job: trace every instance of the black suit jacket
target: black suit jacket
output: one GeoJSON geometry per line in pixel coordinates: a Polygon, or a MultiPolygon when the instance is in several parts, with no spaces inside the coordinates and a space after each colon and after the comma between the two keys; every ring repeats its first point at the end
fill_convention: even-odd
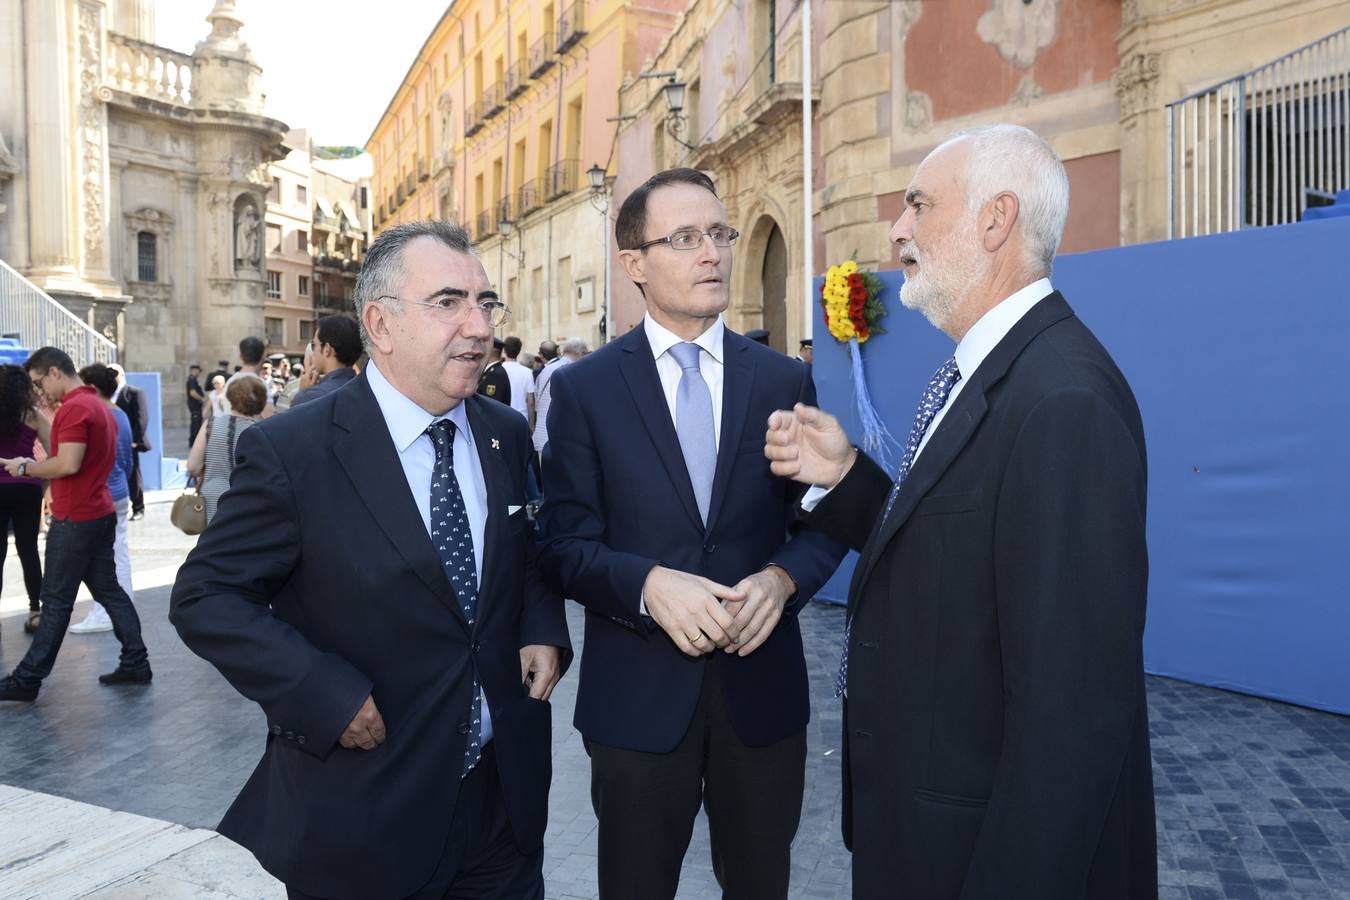
{"type": "Polygon", "coordinates": [[[1147,583],[1145,534],[1146,458],[1141,420],[1132,393],[1110,357],[1057,293],[1032,307],[969,379],[912,468],[887,519],[878,523],[891,479],[864,456],[807,519],[862,551],[848,595],[851,620],[849,688],[845,712],[845,839],[854,851],[854,896],[934,900],[992,898],[1153,898],[1157,895],[1154,808],[1142,651],[1147,583]]]}
{"type": "Polygon", "coordinates": [[[231,488],[221,499],[218,514],[180,571],[172,595],[170,617],[188,647],[214,664],[238,691],[260,704],[269,725],[263,758],[218,829],[252,851],[270,873],[306,894],[338,898],[404,898],[424,884],[441,858],[459,786],[475,671],[490,704],[502,788],[515,839],[524,853],[541,846],[551,769],[550,706],[527,697],[521,682],[519,647],[532,643],[569,647],[562,603],[535,575],[533,533],[523,510],[529,439],[523,419],[512,410],[477,396],[464,400],[485,477],[489,508],[476,625],[469,627],[416,507],[383,417],[364,375],[350,386],[259,424],[240,437],[231,488]],[[387,726],[387,741],[373,751],[345,750],[336,741],[371,692],[387,726]]]}
{"type": "Polygon", "coordinates": [[[707,526],[703,523],[644,328],[640,327],[552,375],[547,444],[543,457],[545,494],[541,517],[540,567],[565,596],[577,599],[587,609],[585,645],[574,724],[587,738],[609,746],[655,753],[671,751],[686,732],[698,700],[704,665],[683,655],[666,634],[638,613],[643,584],[651,569],[660,564],[730,585],[772,563],[791,573],[799,589],[771,636],[750,656],[719,655],[727,706],[738,735],[749,746],[764,746],[803,730],[809,718],[807,678],[796,612],[832,574],[846,548],[801,524],[794,514],[801,487],[771,474],[764,453],[764,432],[770,412],[815,399],[803,365],[730,331],[725,331],[722,424],[707,526]]]}
{"type": "Polygon", "coordinates": [[[127,416],[131,426],[133,444],[140,450],[148,449],[145,443],[145,433],[148,426],[148,409],[144,393],[139,389],[127,382],[119,393],[115,403],[127,416]]]}

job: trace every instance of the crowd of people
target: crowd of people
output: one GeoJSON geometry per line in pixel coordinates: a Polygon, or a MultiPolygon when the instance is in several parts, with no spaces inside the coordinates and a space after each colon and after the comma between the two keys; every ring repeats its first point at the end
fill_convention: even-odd
{"type": "MultiPolygon", "coordinates": [[[[289,898],[540,897],[553,747],[549,696],[574,659],[563,598],[583,606],[586,626],[574,720],[589,759],[601,900],[673,900],[698,811],[708,814],[712,870],[727,899],[786,899],[806,784],[808,670],[798,616],[851,549],[859,551],[834,686],[842,705],[843,841],[852,853],[854,897],[1157,900],[1156,840],[1142,652],[1146,589],[1146,458],[1138,409],[1124,376],[1049,280],[1068,212],[1068,178],[1054,149],[1027,128],[997,124],[952,135],[919,164],[890,237],[906,274],[900,297],[955,344],[923,392],[895,474],[861,453],[835,418],[817,408],[807,343],[796,360],[726,326],[736,230],[709,176],[690,168],[661,171],[627,194],[614,221],[618,261],[647,306],[641,324],[591,354],[583,340],[543,341],[532,361],[517,337],[495,339],[511,318],[461,227],[441,220],[397,223],[372,242],[355,287],[356,319],[320,319],[300,374],[279,383],[256,337],[240,343],[240,371],[187,382],[202,419],[190,458],[210,505],[210,523],[178,573],[168,615],[183,641],[264,712],[268,733],[261,761],[218,827],[285,884],[289,898]]],[[[59,404],[44,462],[25,450],[44,438],[18,373],[1,373],[6,503],[32,502],[31,479],[52,479],[54,512],[38,631],[29,654],[0,685],[0,699],[32,701],[59,648],[80,577],[96,587],[124,649],[110,684],[151,680],[134,608],[117,580],[114,549],[120,514],[108,481],[136,421],[121,435],[102,373],[84,386],[65,354],[44,347],[25,365],[37,395],[59,404]]]]}

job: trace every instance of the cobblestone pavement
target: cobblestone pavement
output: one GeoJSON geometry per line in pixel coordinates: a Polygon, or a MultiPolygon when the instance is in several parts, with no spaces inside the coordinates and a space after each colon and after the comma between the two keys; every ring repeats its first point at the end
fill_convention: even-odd
{"type": "MultiPolygon", "coordinates": [[[[1160,883],[1162,900],[1240,900],[1262,897],[1350,900],[1350,719],[1159,678],[1149,679],[1159,828],[1160,883]]],[[[117,644],[111,633],[69,637],[37,704],[0,706],[0,783],[195,828],[212,828],[260,756],[265,728],[261,712],[234,692],[213,669],[184,649],[166,619],[168,587],[137,587],[137,599],[156,676],[152,686],[114,689],[98,686],[96,676],[116,665],[117,644]]],[[[828,695],[844,620],[841,608],[813,605],[801,614],[814,696],[803,816],[793,855],[793,897],[829,900],[850,896],[849,857],[839,838],[839,705],[828,695]]],[[[575,670],[554,692],[554,777],[544,863],[550,900],[591,900],[595,895],[595,820],[590,806],[588,761],[571,721],[576,685],[575,670]]],[[[167,523],[168,507],[162,497],[132,529],[134,568],[149,575],[169,571],[187,544],[167,523]]],[[[0,669],[11,670],[27,647],[15,588],[20,582],[12,551],[5,570],[0,669]]],[[[685,860],[679,899],[697,900],[719,896],[710,868],[706,825],[700,820],[685,860]]],[[[574,640],[580,645],[581,612],[574,603],[568,611],[574,640]]],[[[0,846],[0,872],[5,868],[7,847],[0,846]]]]}

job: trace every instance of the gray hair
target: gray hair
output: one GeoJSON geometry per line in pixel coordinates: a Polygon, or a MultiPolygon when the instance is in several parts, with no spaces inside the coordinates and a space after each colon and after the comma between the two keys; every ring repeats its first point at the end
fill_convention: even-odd
{"type": "Polygon", "coordinates": [[[559,346],[559,352],[571,356],[581,356],[588,352],[588,344],[581,338],[572,337],[564,340],[559,346]]]}
{"type": "Polygon", "coordinates": [[[407,245],[420,238],[427,237],[433,238],[452,250],[475,257],[472,241],[466,229],[457,224],[442,220],[418,220],[398,224],[380,233],[367,250],[354,290],[353,300],[362,343],[369,353],[371,346],[362,315],[365,305],[381,298],[397,313],[402,311],[396,299],[403,275],[403,252],[407,245]]]}
{"type": "Polygon", "coordinates": [[[967,177],[967,207],[972,212],[981,208],[1001,192],[1007,191],[1017,196],[1019,203],[1019,223],[1032,275],[1050,275],[1054,256],[1061,242],[1069,208],[1069,182],[1061,159],[1044,138],[1025,127],[996,122],[960,131],[944,141],[942,146],[961,140],[969,142],[967,177]]]}

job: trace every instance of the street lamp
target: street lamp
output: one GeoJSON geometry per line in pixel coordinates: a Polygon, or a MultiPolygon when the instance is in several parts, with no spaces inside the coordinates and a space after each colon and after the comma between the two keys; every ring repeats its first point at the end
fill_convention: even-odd
{"type": "Polygon", "coordinates": [[[661,87],[669,114],[665,121],[666,129],[672,139],[688,150],[696,150],[696,146],[685,141],[680,135],[683,131],[687,122],[687,117],[682,114],[687,84],[677,80],[679,74],[672,70],[641,73],[639,78],[666,78],[666,83],[661,87]]]}
{"type": "Polygon", "coordinates": [[[609,207],[615,178],[607,175],[606,168],[596,163],[585,172],[591,189],[589,200],[602,216],[603,274],[603,289],[604,317],[601,322],[602,334],[602,342],[607,342],[613,332],[613,318],[610,297],[610,244],[611,240],[609,207]]]}

